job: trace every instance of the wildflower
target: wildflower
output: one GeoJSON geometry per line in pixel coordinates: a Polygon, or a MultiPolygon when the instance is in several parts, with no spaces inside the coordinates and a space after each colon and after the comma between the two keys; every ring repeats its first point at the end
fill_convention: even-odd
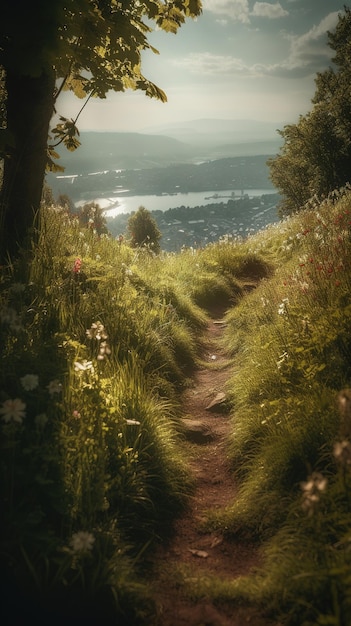
{"type": "Polygon", "coordinates": [[[74,410],[72,414],[72,416],[76,419],[80,419],[81,417],[81,415],[79,411],[78,410],[74,410]]]}
{"type": "Polygon", "coordinates": [[[287,313],[287,305],[289,304],[289,300],[288,298],[284,298],[279,306],[278,310],[278,314],[281,315],[286,315],[287,313]]]}
{"type": "Polygon", "coordinates": [[[94,323],[93,323],[90,328],[86,330],[86,335],[91,339],[103,340],[107,339],[107,335],[103,324],[99,321],[98,321],[94,323]]]}
{"type": "Polygon", "coordinates": [[[307,318],[303,318],[301,321],[303,333],[306,334],[310,334],[309,319],[307,318]]]}
{"type": "Polygon", "coordinates": [[[24,284],[20,283],[13,283],[10,288],[10,291],[15,294],[19,294],[24,292],[26,287],[24,284]]]}
{"type": "Polygon", "coordinates": [[[20,379],[22,386],[26,391],[30,391],[38,387],[39,381],[39,379],[37,375],[32,374],[28,374],[24,376],[20,378],[20,379]]]}
{"type": "Polygon", "coordinates": [[[94,370],[93,364],[92,361],[83,360],[82,362],[74,362],[74,367],[75,371],[89,371],[89,370],[93,372],[94,370]]]}
{"type": "Polygon", "coordinates": [[[125,276],[132,276],[133,274],[132,270],[125,265],[125,263],[122,263],[122,272],[123,272],[125,276]]]}
{"type": "Polygon", "coordinates": [[[283,363],[288,360],[288,356],[289,356],[287,352],[286,351],[281,355],[279,356],[279,360],[277,361],[277,365],[278,369],[281,369],[283,363]]]}
{"type": "Polygon", "coordinates": [[[327,480],[321,473],[317,472],[313,472],[308,479],[307,482],[301,482],[301,488],[303,492],[302,507],[309,515],[313,514],[313,510],[316,504],[319,502],[321,493],[324,492],[327,486],[327,480]]]}
{"type": "Polygon", "coordinates": [[[73,534],[70,541],[70,547],[74,553],[81,552],[87,552],[92,550],[95,540],[94,536],[90,533],[85,531],[80,531],[73,534]]]}
{"type": "Polygon", "coordinates": [[[75,263],[74,261],[73,272],[74,273],[76,274],[79,273],[81,268],[82,262],[80,258],[76,258],[75,263]]]}
{"type": "Polygon", "coordinates": [[[9,307],[4,307],[0,312],[0,319],[2,324],[7,324],[12,330],[17,331],[22,329],[22,326],[20,322],[20,318],[17,312],[13,308],[9,307]]]}
{"type": "Polygon", "coordinates": [[[62,385],[59,380],[55,379],[51,381],[50,382],[47,386],[49,393],[52,397],[54,394],[58,394],[61,393],[62,389],[62,385]]]}
{"type": "Polygon", "coordinates": [[[335,443],[333,449],[333,454],[336,460],[343,465],[351,465],[351,442],[347,440],[343,440],[345,441],[335,443]]]}
{"type": "Polygon", "coordinates": [[[99,348],[99,353],[97,357],[98,360],[104,360],[107,355],[111,354],[111,350],[107,342],[106,341],[102,341],[99,348]]]}
{"type": "Polygon", "coordinates": [[[0,413],[4,422],[9,423],[11,420],[18,423],[22,423],[25,414],[26,405],[21,399],[17,398],[15,399],[9,399],[5,401],[0,409],[0,413]]]}
{"type": "Polygon", "coordinates": [[[46,414],[45,413],[41,413],[36,416],[34,422],[35,420],[35,424],[39,429],[43,429],[48,421],[48,418],[46,414]]]}
{"type": "Polygon", "coordinates": [[[351,389],[346,388],[339,392],[337,399],[337,403],[338,409],[342,419],[341,422],[341,431],[342,435],[349,438],[351,434],[351,389]]]}

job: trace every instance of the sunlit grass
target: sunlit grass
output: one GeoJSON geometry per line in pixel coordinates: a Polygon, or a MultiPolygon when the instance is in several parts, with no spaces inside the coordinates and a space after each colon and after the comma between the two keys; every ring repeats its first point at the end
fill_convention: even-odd
{"type": "MultiPolygon", "coordinates": [[[[275,273],[227,313],[224,343],[237,364],[228,389],[234,408],[232,416],[232,434],[228,446],[233,468],[241,484],[238,496],[222,510],[209,511],[204,528],[268,541],[265,553],[266,562],[260,574],[243,580],[244,587],[252,590],[258,606],[262,599],[278,613],[282,609],[288,624],[345,624],[349,615],[348,601],[344,597],[345,558],[330,547],[331,535],[335,544],[344,541],[345,525],[345,492],[336,494],[333,484],[339,478],[332,458],[334,443],[346,436],[339,448],[346,450],[349,433],[350,408],[346,398],[343,421],[337,399],[340,390],[350,386],[350,235],[350,199],[346,192],[334,206],[331,200],[308,208],[300,214],[250,239],[245,245],[274,261],[275,273]],[[329,514],[324,513],[318,492],[308,493],[302,503],[301,485],[314,485],[310,478],[316,472],[326,478],[329,514]],[[315,541],[310,533],[314,526],[319,538],[315,541]],[[329,550],[332,558],[324,562],[329,550]],[[325,591],[329,581],[333,590],[325,591]],[[280,232],[282,227],[285,243],[280,232]]],[[[241,579],[226,587],[229,596],[235,597],[241,579]]],[[[349,462],[345,455],[344,459],[344,477],[349,471],[345,466],[349,462]]],[[[217,597],[222,598],[222,590],[218,589],[217,597]]]]}
{"type": "Polygon", "coordinates": [[[1,549],[8,568],[12,563],[20,585],[43,597],[95,599],[100,608],[106,603],[110,612],[147,622],[152,606],[148,588],[138,577],[144,554],[186,505],[193,487],[182,435],[181,392],[189,385],[193,371],[203,360],[203,333],[214,310],[226,311],[222,347],[228,357],[223,362],[230,372],[227,391],[232,430],[226,447],[239,487],[237,498],[222,509],[208,511],[203,528],[262,542],[263,566],[251,575],[230,580],[182,575],[183,583],[193,597],[209,596],[216,601],[247,603],[268,608],[277,616],[282,614],[287,624],[346,624],[350,618],[349,561],[351,394],[351,351],[350,258],[351,200],[346,189],[321,203],[314,200],[303,211],[242,241],[226,238],[203,249],[156,256],[80,227],[76,219],[55,208],[42,210],[39,241],[27,281],[18,266],[2,273],[0,290],[2,363],[0,394],[2,443],[1,494],[4,507],[1,549]]]}

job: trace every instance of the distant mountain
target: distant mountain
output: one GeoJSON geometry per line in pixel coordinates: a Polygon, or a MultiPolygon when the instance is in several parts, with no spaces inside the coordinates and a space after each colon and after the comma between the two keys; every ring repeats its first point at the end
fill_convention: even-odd
{"type": "Polygon", "coordinates": [[[212,159],[219,159],[227,157],[241,157],[250,156],[273,155],[277,154],[281,145],[279,140],[270,140],[257,142],[232,144],[232,143],[218,145],[208,149],[207,152],[208,156],[212,159]]]}
{"type": "Polygon", "coordinates": [[[69,152],[62,145],[57,148],[60,158],[58,163],[65,168],[65,174],[86,174],[101,171],[123,169],[139,169],[161,167],[182,163],[194,163],[202,160],[241,156],[249,156],[277,153],[281,144],[273,124],[248,120],[197,120],[155,129],[155,133],[134,133],[85,131],[80,134],[81,145],[75,152],[69,152]]]}
{"type": "Polygon", "coordinates": [[[86,131],[80,134],[81,145],[75,152],[69,152],[63,146],[56,149],[60,155],[59,164],[65,167],[65,174],[86,174],[104,170],[129,169],[135,169],[153,167],[188,161],[194,156],[192,147],[170,137],[137,133],[103,132],[86,131]]]}
{"type": "MultiPolygon", "coordinates": [[[[211,119],[199,119],[186,122],[181,122],[168,125],[150,127],[145,129],[144,133],[164,135],[193,146],[204,146],[211,148],[223,144],[236,146],[239,144],[243,146],[249,144],[271,141],[278,145],[282,144],[278,134],[278,128],[282,128],[284,124],[278,125],[274,123],[254,120],[233,120],[211,119]]],[[[231,156],[242,156],[237,154],[231,156]]]]}

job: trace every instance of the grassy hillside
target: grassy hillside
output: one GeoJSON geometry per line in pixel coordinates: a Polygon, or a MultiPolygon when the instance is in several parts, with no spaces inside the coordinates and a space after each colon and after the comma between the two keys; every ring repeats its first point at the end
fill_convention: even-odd
{"type": "Polygon", "coordinates": [[[252,576],[231,580],[183,580],[192,596],[268,607],[286,625],[349,624],[351,619],[350,570],[351,359],[350,252],[351,194],[346,188],[321,203],[316,201],[297,215],[239,242],[228,236],[200,250],[154,256],[148,248],[133,250],[126,242],[97,236],[92,228],[81,229],[76,218],[55,207],[42,209],[39,240],[28,280],[19,267],[2,268],[0,291],[2,368],[0,376],[1,467],[1,565],[4,594],[3,612],[11,608],[12,618],[24,608],[26,616],[43,616],[43,623],[57,623],[152,624],[154,608],[144,572],[144,558],[186,505],[193,488],[186,459],[182,453],[181,398],[199,358],[203,331],[213,305],[221,303],[228,307],[225,345],[234,367],[228,391],[233,427],[227,450],[240,484],[239,496],[222,510],[209,511],[204,526],[260,542],[264,566],[252,576]]]}

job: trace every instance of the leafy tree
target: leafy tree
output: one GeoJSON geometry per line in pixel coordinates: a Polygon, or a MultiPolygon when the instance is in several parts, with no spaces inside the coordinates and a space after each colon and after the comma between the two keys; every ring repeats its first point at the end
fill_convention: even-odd
{"type": "Polygon", "coordinates": [[[59,194],[56,201],[57,205],[67,209],[69,213],[73,213],[75,210],[75,206],[73,200],[66,194],[59,194]]]}
{"type": "Polygon", "coordinates": [[[1,229],[2,257],[6,258],[6,250],[12,255],[25,245],[33,223],[33,215],[39,209],[46,165],[57,170],[55,144],[62,141],[70,151],[79,147],[79,135],[75,120],[60,117],[57,125],[51,132],[52,146],[48,149],[49,128],[61,90],[70,90],[79,98],[87,100],[91,97],[105,98],[109,91],[142,90],[147,96],[166,101],[166,94],[143,75],[141,69],[141,54],[148,49],[157,52],[147,40],[152,25],[174,34],[188,17],[198,16],[201,11],[201,0],[49,0],[17,0],[8,4],[1,17],[0,48],[0,66],[5,74],[5,127],[1,128],[0,155],[4,161],[4,172],[1,190],[1,229]]]}
{"type": "Polygon", "coordinates": [[[138,210],[132,214],[128,220],[128,228],[131,238],[131,245],[134,247],[147,247],[157,254],[160,252],[160,245],[161,233],[159,230],[156,222],[147,209],[142,206],[140,206],[138,210]]]}
{"type": "Polygon", "coordinates": [[[339,15],[339,20],[334,33],[328,33],[329,45],[336,53],[333,59],[336,69],[331,68],[316,75],[316,91],[312,101],[313,107],[307,115],[300,117],[297,124],[285,126],[280,133],[284,140],[280,153],[274,158],[269,160],[270,176],[273,183],[283,196],[279,209],[281,215],[290,214],[300,209],[314,194],[321,198],[333,191],[350,181],[351,160],[351,10],[344,6],[344,13],[339,15]]]}
{"type": "Polygon", "coordinates": [[[98,203],[92,202],[91,203],[87,203],[82,206],[79,212],[79,220],[81,225],[85,227],[90,228],[95,231],[99,235],[108,233],[107,225],[106,219],[102,210],[98,203]]]}

